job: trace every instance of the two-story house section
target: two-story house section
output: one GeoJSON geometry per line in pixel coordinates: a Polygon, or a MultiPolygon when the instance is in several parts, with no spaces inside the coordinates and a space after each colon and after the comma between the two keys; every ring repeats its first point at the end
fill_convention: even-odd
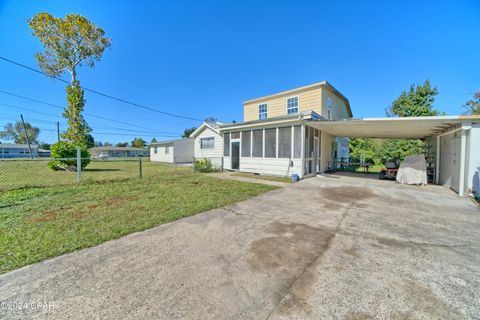
{"type": "Polygon", "coordinates": [[[287,176],[297,174],[301,177],[306,175],[325,171],[331,168],[336,148],[335,137],[309,125],[313,121],[350,119],[353,115],[347,98],[326,81],[322,81],[317,83],[250,100],[244,102],[244,122],[220,126],[224,139],[224,163],[225,169],[264,174],[287,176]]]}

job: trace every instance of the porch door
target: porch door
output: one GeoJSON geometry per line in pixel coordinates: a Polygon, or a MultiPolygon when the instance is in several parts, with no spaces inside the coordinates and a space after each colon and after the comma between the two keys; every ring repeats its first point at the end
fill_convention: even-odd
{"type": "Polygon", "coordinates": [[[238,141],[232,141],[231,144],[231,168],[234,170],[239,170],[240,158],[240,142],[238,141]]]}
{"type": "Polygon", "coordinates": [[[318,149],[319,143],[319,138],[318,137],[314,137],[313,152],[313,172],[311,173],[315,173],[319,172],[319,147],[318,149]]]}

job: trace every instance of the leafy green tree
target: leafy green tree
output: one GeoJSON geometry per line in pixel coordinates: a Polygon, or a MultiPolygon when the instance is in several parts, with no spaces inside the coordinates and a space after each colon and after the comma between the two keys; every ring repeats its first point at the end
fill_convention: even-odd
{"type": "Polygon", "coordinates": [[[68,14],[64,19],[55,17],[43,11],[27,21],[33,34],[43,43],[45,50],[36,54],[35,56],[40,67],[47,74],[57,77],[68,71],[71,76],[71,84],[66,87],[68,105],[62,115],[68,120],[69,128],[62,134],[63,138],[76,144],[86,145],[87,141],[87,134],[92,131],[82,115],[85,104],[84,92],[77,77],[77,67],[84,65],[88,67],[94,67],[95,63],[100,60],[105,49],[111,46],[111,39],[104,37],[105,32],[86,18],[77,14],[68,14]]]}
{"type": "Polygon", "coordinates": [[[95,142],[94,138],[91,134],[87,134],[86,137],[86,147],[89,148],[93,148],[95,146],[95,142]]]}
{"type": "Polygon", "coordinates": [[[141,138],[134,138],[134,139],[131,143],[131,145],[132,147],[141,148],[145,147],[146,143],[146,141],[141,138]]]}
{"type": "Polygon", "coordinates": [[[113,146],[112,143],[108,142],[106,142],[102,144],[104,145],[102,146],[106,146],[104,147],[109,146],[113,146]]]}
{"type": "Polygon", "coordinates": [[[120,142],[115,145],[117,147],[126,147],[128,146],[128,142],[120,142]]]}
{"type": "Polygon", "coordinates": [[[186,138],[190,137],[190,135],[198,128],[194,127],[189,128],[185,129],[183,135],[182,133],[182,138],[186,138]]]}
{"type": "MultiPolygon", "coordinates": [[[[59,159],[60,160],[53,160],[48,163],[48,165],[52,170],[57,171],[59,170],[74,171],[76,170],[77,162],[77,145],[71,142],[65,141],[61,141],[51,145],[51,157],[59,159]]],[[[90,162],[90,153],[85,145],[80,145],[81,159],[81,168],[84,169],[90,162]]]]}
{"type": "MultiPolygon", "coordinates": [[[[24,129],[21,121],[16,121],[15,124],[7,123],[4,127],[4,131],[0,131],[0,139],[5,140],[9,140],[13,141],[18,144],[26,144],[27,141],[24,129]]],[[[38,144],[38,138],[41,130],[37,127],[33,127],[29,122],[25,122],[25,128],[28,134],[29,139],[30,143],[34,144],[38,144]]]]}
{"type": "Polygon", "coordinates": [[[403,91],[399,97],[393,101],[390,107],[386,110],[387,116],[409,117],[428,116],[432,116],[439,115],[439,111],[434,108],[433,104],[435,100],[435,96],[438,95],[438,91],[436,87],[432,87],[428,79],[426,80],[423,85],[418,85],[412,84],[408,91],[403,91]]]}
{"type": "Polygon", "coordinates": [[[425,145],[423,141],[418,139],[385,139],[382,144],[378,154],[382,163],[385,163],[389,161],[393,161],[398,160],[402,161],[406,156],[420,154],[424,152],[425,145]]]}
{"type": "Polygon", "coordinates": [[[156,138],[152,138],[151,142],[149,143],[157,143],[157,139],[156,138]]]}
{"type": "Polygon", "coordinates": [[[363,157],[367,163],[376,163],[375,159],[377,158],[377,152],[376,143],[375,139],[367,138],[351,138],[349,144],[349,149],[350,159],[354,162],[359,162],[363,157]]]}
{"type": "Polygon", "coordinates": [[[51,146],[51,145],[45,142],[43,142],[39,144],[39,149],[48,150],[50,150],[51,146]]]}
{"type": "Polygon", "coordinates": [[[479,115],[480,113],[480,90],[477,90],[477,91],[473,93],[473,97],[469,101],[468,100],[464,106],[465,109],[467,114],[479,115]]]}

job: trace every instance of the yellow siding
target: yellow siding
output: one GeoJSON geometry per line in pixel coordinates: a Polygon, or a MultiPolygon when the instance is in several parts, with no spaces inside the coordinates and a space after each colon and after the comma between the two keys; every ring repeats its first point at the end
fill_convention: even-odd
{"type": "Polygon", "coordinates": [[[244,121],[251,121],[259,119],[259,105],[266,103],[267,105],[267,117],[269,118],[286,115],[287,113],[287,98],[298,96],[299,102],[299,112],[309,111],[313,111],[326,118],[328,117],[328,97],[332,98],[332,109],[331,116],[333,120],[349,118],[346,102],[330,88],[322,85],[303,89],[296,91],[255,100],[256,101],[244,104],[244,121]]]}
{"type": "Polygon", "coordinates": [[[298,96],[299,98],[299,112],[302,112],[311,110],[321,114],[322,108],[322,98],[321,87],[316,87],[314,88],[310,88],[293,93],[289,93],[269,98],[258,100],[252,103],[244,104],[244,121],[258,120],[258,108],[260,104],[267,103],[267,114],[268,118],[286,115],[287,113],[287,98],[298,96]]]}

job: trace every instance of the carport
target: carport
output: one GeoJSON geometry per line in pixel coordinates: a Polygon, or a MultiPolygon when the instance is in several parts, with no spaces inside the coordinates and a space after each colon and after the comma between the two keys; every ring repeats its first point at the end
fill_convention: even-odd
{"type": "Polygon", "coordinates": [[[326,121],[310,121],[309,125],[336,137],[369,138],[412,138],[421,139],[426,142],[426,151],[427,165],[434,170],[434,183],[450,187],[462,196],[473,192],[480,193],[478,182],[480,166],[480,115],[460,116],[409,117],[399,118],[369,118],[326,121]]]}

